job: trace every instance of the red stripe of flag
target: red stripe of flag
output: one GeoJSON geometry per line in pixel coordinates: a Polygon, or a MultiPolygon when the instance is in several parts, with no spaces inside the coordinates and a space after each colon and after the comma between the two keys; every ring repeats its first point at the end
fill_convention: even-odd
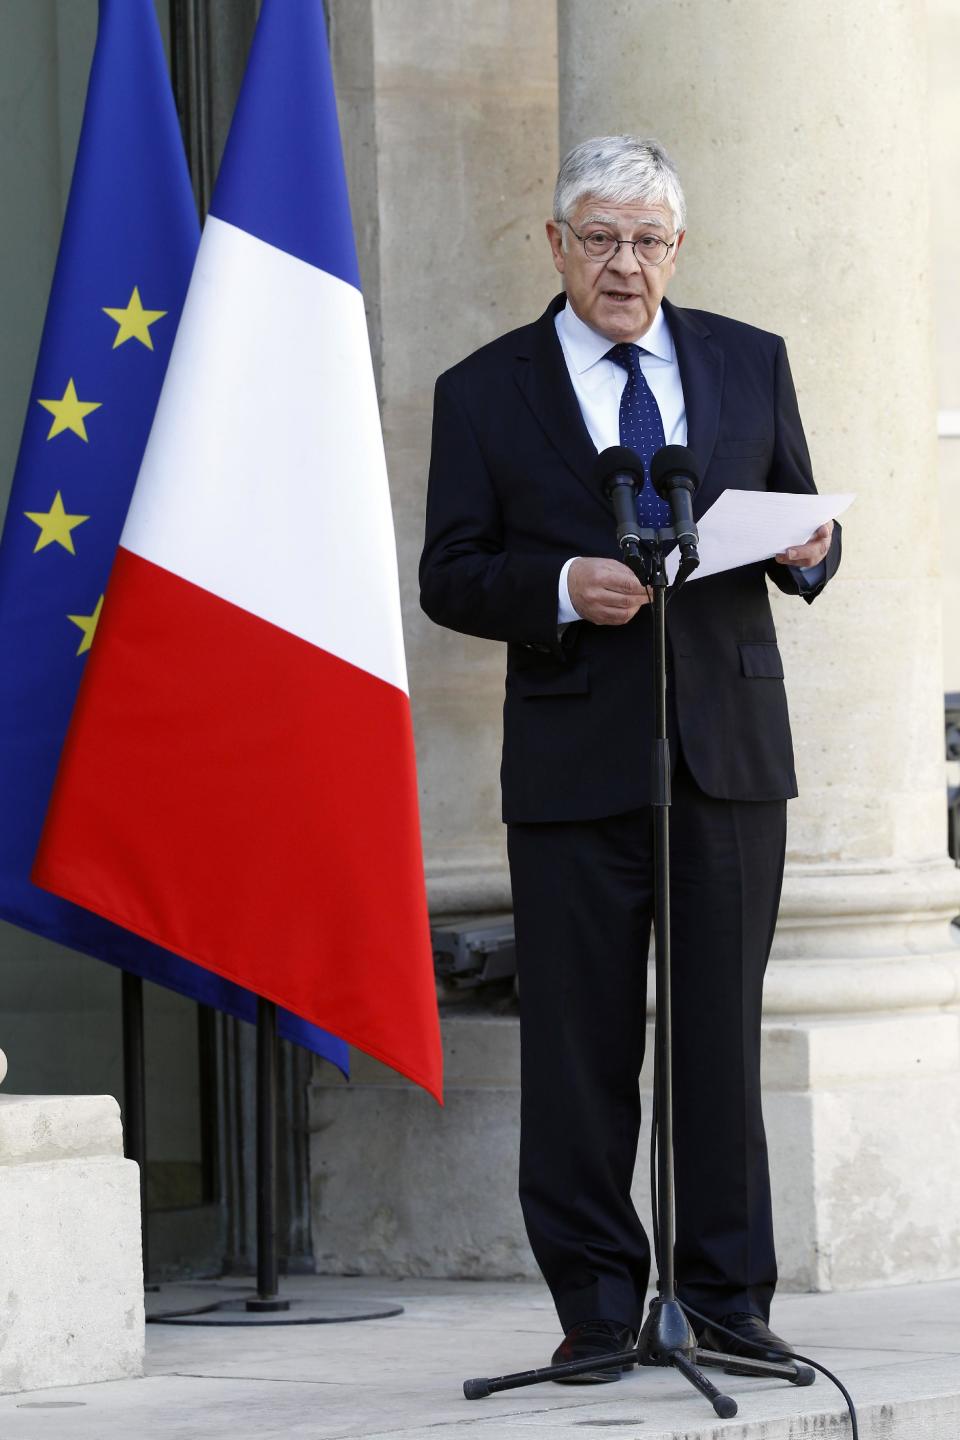
{"type": "Polygon", "coordinates": [[[441,1053],[423,876],[409,698],[401,690],[121,548],[72,723],[33,876],[35,882],[266,997],[357,1045],[441,1098],[441,1053]]]}

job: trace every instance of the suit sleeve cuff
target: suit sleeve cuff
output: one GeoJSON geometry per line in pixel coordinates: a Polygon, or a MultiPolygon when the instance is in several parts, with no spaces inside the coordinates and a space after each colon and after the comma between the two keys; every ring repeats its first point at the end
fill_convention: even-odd
{"type": "Polygon", "coordinates": [[[574,560],[581,557],[572,557],[565,562],[560,572],[558,584],[558,608],[557,621],[558,625],[563,625],[577,621],[582,618],[575,609],[570,599],[568,588],[568,571],[574,560]]]}

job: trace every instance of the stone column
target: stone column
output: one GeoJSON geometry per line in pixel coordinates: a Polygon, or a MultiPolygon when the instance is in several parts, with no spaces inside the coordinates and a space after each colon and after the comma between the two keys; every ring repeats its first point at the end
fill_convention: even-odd
{"type": "Polygon", "coordinates": [[[329,0],[333,62],[364,291],[374,348],[398,545],[406,643],[416,733],[429,893],[432,912],[510,907],[497,778],[504,661],[502,647],[441,631],[420,613],[417,568],[422,541],[433,388],[437,374],[495,336],[538,315],[556,289],[543,233],[556,169],[556,25],[554,0],[516,0],[508,5],[479,0],[420,0],[413,10],[402,0],[329,0]]]}
{"type": "MultiPolygon", "coordinates": [[[[422,541],[433,390],[437,374],[492,338],[537,316],[557,288],[544,231],[557,165],[556,0],[417,0],[328,0],[334,71],[366,305],[377,373],[398,545],[406,643],[417,741],[428,892],[433,915],[510,909],[498,781],[504,648],[437,629],[419,611],[417,565],[422,541]]],[[[479,1276],[522,1273],[530,1264],[515,1188],[517,1132],[517,1022],[480,1015],[461,1020],[444,1014],[446,1107],[444,1111],[382,1066],[354,1052],[351,1086],[341,1085],[330,1067],[317,1064],[311,1095],[314,1252],[321,1271],[479,1276]]]]}
{"type": "Polygon", "coordinates": [[[924,6],[916,0],[813,0],[801,6],[790,0],[622,0],[598,26],[592,0],[559,0],[561,150],[592,133],[656,134],[675,156],[688,194],[689,228],[672,296],[681,303],[719,311],[785,335],[820,489],[858,492],[844,527],[844,562],[838,578],[813,608],[773,597],[790,693],[801,794],[790,810],[790,841],[780,926],[767,985],[767,1105],[783,1278],[796,1287],[813,1289],[960,1274],[960,1101],[957,1008],[960,997],[960,957],[947,923],[960,907],[956,871],[946,858],[938,510],[926,161],[924,6]]]}
{"type": "MultiPolygon", "coordinates": [[[[927,0],[929,98],[928,133],[937,161],[931,168],[931,198],[935,313],[938,342],[940,465],[941,487],[944,639],[944,678],[946,692],[960,692],[960,277],[956,263],[956,236],[960,229],[960,192],[955,181],[960,169],[960,91],[955,80],[960,59],[960,8],[951,0],[927,0]]],[[[960,764],[953,774],[953,784],[960,782],[960,764]]]]}

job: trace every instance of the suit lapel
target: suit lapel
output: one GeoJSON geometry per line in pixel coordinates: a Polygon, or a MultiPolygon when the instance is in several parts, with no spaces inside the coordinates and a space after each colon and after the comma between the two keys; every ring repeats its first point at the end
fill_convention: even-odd
{"type": "Polygon", "coordinates": [[[597,452],[584,422],[555,328],[554,319],[566,298],[562,295],[555,298],[542,317],[529,328],[530,344],[518,354],[515,374],[517,383],[536,420],[569,468],[605,513],[612,514],[612,510],[592,481],[597,452]]]}
{"type": "MultiPolygon", "coordinates": [[[[664,299],[663,306],[675,344],[687,418],[687,442],[699,461],[701,478],[706,477],[718,434],[723,385],[724,363],[723,352],[711,336],[710,331],[692,312],[677,308],[664,299]]],[[[694,513],[698,518],[714,499],[709,484],[702,484],[694,500],[694,513]]]]}

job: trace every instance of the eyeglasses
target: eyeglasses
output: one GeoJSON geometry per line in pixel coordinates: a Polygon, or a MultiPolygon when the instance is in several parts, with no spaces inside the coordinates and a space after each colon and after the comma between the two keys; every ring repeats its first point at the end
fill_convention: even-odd
{"type": "Polygon", "coordinates": [[[642,235],[636,241],[622,240],[603,228],[592,228],[582,236],[566,221],[572,232],[582,244],[587,258],[597,261],[606,261],[619,252],[621,245],[629,245],[638,263],[643,266],[659,266],[665,261],[677,238],[676,233],[669,241],[651,234],[642,235]]]}

